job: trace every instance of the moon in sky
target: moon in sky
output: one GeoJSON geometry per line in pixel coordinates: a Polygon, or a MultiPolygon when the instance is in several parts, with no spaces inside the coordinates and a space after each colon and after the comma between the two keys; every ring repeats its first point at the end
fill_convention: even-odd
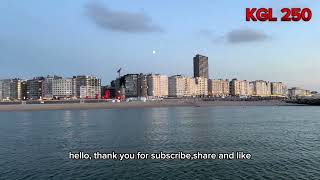
{"type": "Polygon", "coordinates": [[[154,49],[152,53],[155,54],[156,54],[156,51],[154,49]]]}

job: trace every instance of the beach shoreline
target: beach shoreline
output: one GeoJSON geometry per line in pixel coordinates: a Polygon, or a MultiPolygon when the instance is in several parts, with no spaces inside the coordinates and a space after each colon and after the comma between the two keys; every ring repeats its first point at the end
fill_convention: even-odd
{"type": "Polygon", "coordinates": [[[0,105],[0,112],[28,111],[37,111],[60,110],[79,110],[102,109],[120,109],[143,108],[150,108],[173,107],[199,107],[222,106],[299,106],[299,105],[276,100],[270,100],[268,101],[158,101],[136,102],[126,102],[114,103],[110,102],[96,103],[77,103],[55,104],[26,104],[4,105],[0,105]]]}

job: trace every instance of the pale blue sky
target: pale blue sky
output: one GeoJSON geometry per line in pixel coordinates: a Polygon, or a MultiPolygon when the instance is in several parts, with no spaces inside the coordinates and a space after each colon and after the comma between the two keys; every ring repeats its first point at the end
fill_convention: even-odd
{"type": "Polygon", "coordinates": [[[290,86],[300,86],[320,91],[320,65],[318,49],[320,22],[320,5],[318,1],[296,0],[277,0],[259,1],[243,0],[239,1],[229,0],[191,0],[187,2],[167,0],[156,1],[150,0],[102,0],[98,1],[90,0],[56,0],[52,1],[34,0],[23,1],[13,0],[1,0],[0,5],[0,78],[10,78],[14,77],[29,78],[42,75],[53,74],[68,76],[80,74],[90,74],[100,76],[105,84],[116,77],[117,68],[123,67],[123,73],[161,73],[170,75],[177,74],[192,75],[192,59],[195,54],[199,53],[209,57],[210,71],[210,78],[234,78],[252,80],[261,79],[271,81],[284,81],[290,86]],[[307,23],[300,22],[296,23],[278,22],[274,23],[259,23],[245,22],[245,11],[246,7],[273,7],[276,15],[280,14],[279,9],[283,7],[308,7],[312,9],[313,15],[312,21],[307,23]],[[155,50],[156,54],[151,53],[155,50]]]}

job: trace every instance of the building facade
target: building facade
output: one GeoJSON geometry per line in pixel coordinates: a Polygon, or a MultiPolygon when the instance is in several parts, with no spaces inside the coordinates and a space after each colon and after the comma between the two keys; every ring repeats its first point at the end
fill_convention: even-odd
{"type": "Polygon", "coordinates": [[[138,91],[139,83],[138,85],[139,74],[128,74],[124,76],[124,81],[125,93],[125,97],[138,97],[138,91]]]}
{"type": "Polygon", "coordinates": [[[23,100],[27,100],[27,95],[28,97],[27,92],[27,81],[26,80],[22,80],[21,83],[21,99],[23,100]]]}
{"type": "Polygon", "coordinates": [[[290,89],[288,89],[288,95],[290,98],[303,97],[307,96],[311,96],[311,91],[303,89],[303,88],[298,87],[294,87],[290,89]]]}
{"type": "Polygon", "coordinates": [[[72,79],[72,92],[73,96],[79,98],[90,98],[88,99],[96,98],[100,98],[101,96],[101,79],[98,78],[94,76],[87,76],[81,75],[83,76],[74,76],[72,79]]]}
{"type": "Polygon", "coordinates": [[[186,78],[183,76],[179,75],[175,75],[168,78],[168,84],[169,96],[172,97],[181,97],[185,96],[186,88],[186,78]]]}
{"type": "Polygon", "coordinates": [[[156,74],[151,74],[147,75],[147,80],[148,92],[148,96],[157,97],[167,97],[169,94],[168,83],[168,77],[164,75],[156,74]]]}
{"type": "Polygon", "coordinates": [[[201,77],[209,79],[209,70],[208,57],[201,55],[197,54],[193,59],[194,75],[195,79],[197,77],[201,77]]]}
{"type": "Polygon", "coordinates": [[[230,95],[235,96],[251,96],[250,83],[248,81],[244,80],[242,80],[232,79],[229,84],[230,90],[230,95]]]}
{"type": "Polygon", "coordinates": [[[53,91],[52,93],[53,87],[53,80],[58,79],[62,79],[62,77],[56,76],[47,76],[44,80],[42,84],[42,93],[43,93],[42,95],[43,99],[52,99],[53,97],[53,91]]]}
{"type": "Polygon", "coordinates": [[[27,81],[27,99],[34,100],[42,99],[43,92],[42,89],[43,86],[42,85],[45,79],[44,77],[35,77],[35,78],[28,80],[27,81]]]}
{"type": "Polygon", "coordinates": [[[189,77],[184,77],[185,82],[184,91],[184,95],[182,96],[189,97],[193,97],[197,96],[198,87],[197,87],[196,83],[195,78],[189,77]]]}
{"type": "Polygon", "coordinates": [[[141,74],[138,75],[138,80],[137,85],[138,83],[137,89],[138,87],[137,93],[138,91],[138,97],[147,97],[148,95],[148,88],[147,79],[147,75],[141,74]]]}
{"type": "Polygon", "coordinates": [[[280,82],[271,82],[271,94],[274,96],[286,96],[287,94],[287,87],[284,83],[280,82]]]}
{"type": "Polygon", "coordinates": [[[113,81],[111,86],[113,87],[122,94],[126,96],[124,97],[147,97],[150,92],[149,91],[148,79],[148,75],[146,75],[141,73],[139,74],[127,74],[122,77],[118,78],[117,80],[113,81]]]}
{"type": "Polygon", "coordinates": [[[69,98],[73,97],[73,82],[72,78],[57,78],[52,80],[52,88],[51,93],[54,98],[69,98]]]}
{"type": "Polygon", "coordinates": [[[99,99],[101,96],[101,87],[97,86],[93,86],[88,85],[84,86],[80,86],[80,94],[79,98],[82,99],[99,99]]]}
{"type": "Polygon", "coordinates": [[[21,88],[22,80],[20,79],[12,79],[10,82],[10,99],[13,100],[22,100],[22,86],[21,88]]]}
{"type": "Polygon", "coordinates": [[[236,79],[232,79],[230,82],[230,94],[233,96],[240,96],[240,81],[236,79]]]}
{"type": "Polygon", "coordinates": [[[0,80],[0,101],[4,100],[3,99],[3,95],[1,94],[3,94],[2,85],[2,80],[0,80]]]}
{"type": "Polygon", "coordinates": [[[260,80],[255,81],[251,82],[252,86],[251,84],[252,94],[254,96],[258,96],[262,97],[267,96],[271,96],[271,83],[266,81],[260,80]]]}
{"type": "Polygon", "coordinates": [[[210,79],[208,82],[208,92],[209,96],[220,97],[229,96],[230,92],[229,81],[227,78],[226,80],[220,79],[214,80],[210,79]]]}
{"type": "Polygon", "coordinates": [[[20,79],[16,78],[17,79],[8,79],[0,80],[0,101],[3,100],[21,100],[26,99],[26,95],[23,93],[26,93],[26,86],[23,86],[27,83],[26,82],[20,79]]]}
{"type": "Polygon", "coordinates": [[[172,97],[194,97],[198,96],[199,97],[203,97],[208,95],[208,80],[205,78],[199,77],[197,78],[187,77],[179,75],[177,75],[169,77],[169,96],[172,97]]]}
{"type": "Polygon", "coordinates": [[[243,96],[251,96],[252,94],[250,90],[250,82],[246,80],[242,80],[241,82],[240,80],[240,95],[243,96]]]}
{"type": "Polygon", "coordinates": [[[4,79],[2,80],[1,81],[1,87],[2,91],[1,96],[2,94],[2,100],[10,100],[11,94],[10,95],[11,90],[10,89],[11,79],[4,79]]]}
{"type": "Polygon", "coordinates": [[[195,85],[196,89],[195,94],[197,96],[204,97],[208,96],[208,79],[206,78],[200,77],[196,77],[195,80],[195,85]]]}

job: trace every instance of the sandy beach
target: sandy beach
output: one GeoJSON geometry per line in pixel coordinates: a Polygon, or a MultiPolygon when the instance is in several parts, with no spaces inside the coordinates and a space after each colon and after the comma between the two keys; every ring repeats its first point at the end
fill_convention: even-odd
{"type": "Polygon", "coordinates": [[[217,106],[292,106],[297,104],[292,104],[281,101],[276,100],[268,101],[183,101],[160,101],[138,102],[126,102],[114,103],[110,102],[100,103],[82,103],[60,104],[27,104],[5,105],[0,105],[0,112],[9,111],[37,111],[54,110],[58,110],[87,109],[117,109],[122,108],[120,109],[131,108],[144,108],[167,107],[194,107],[217,106]]]}

